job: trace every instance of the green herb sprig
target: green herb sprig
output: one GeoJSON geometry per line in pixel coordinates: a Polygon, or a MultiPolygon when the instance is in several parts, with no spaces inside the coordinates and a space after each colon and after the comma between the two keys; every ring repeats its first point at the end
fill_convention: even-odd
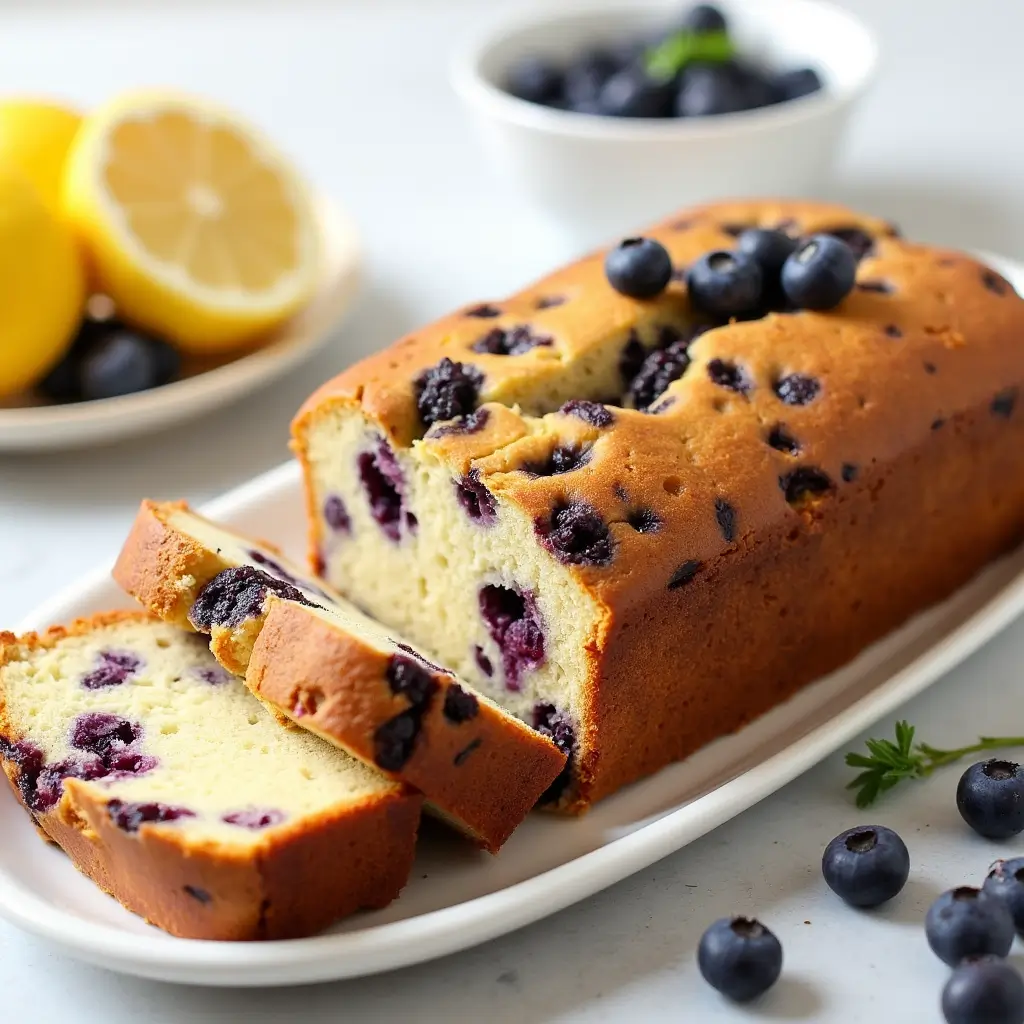
{"type": "Polygon", "coordinates": [[[856,791],[856,804],[860,809],[870,806],[884,793],[906,779],[920,779],[928,776],[936,769],[955,762],[971,754],[1008,748],[1024,746],[1024,736],[1010,737],[980,737],[976,743],[956,749],[940,749],[924,743],[914,743],[915,728],[905,721],[898,721],[895,727],[895,742],[885,739],[867,739],[868,755],[852,752],[846,754],[846,765],[863,770],[846,787],[856,791]]]}
{"type": "Polygon", "coordinates": [[[734,56],[735,48],[727,33],[722,31],[701,33],[682,30],[668,36],[656,46],[650,49],[645,56],[646,71],[653,79],[670,80],[688,64],[693,62],[724,63],[734,56]]]}

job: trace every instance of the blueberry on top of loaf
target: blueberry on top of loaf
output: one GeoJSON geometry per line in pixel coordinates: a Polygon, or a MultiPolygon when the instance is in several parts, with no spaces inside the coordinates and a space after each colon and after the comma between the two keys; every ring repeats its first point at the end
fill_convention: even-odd
{"type": "MultiPolygon", "coordinates": [[[[495,853],[564,769],[567,751],[532,721],[525,724],[368,616],[298,568],[273,548],[220,526],[177,503],[144,503],[115,569],[115,577],[134,597],[169,621],[211,634],[210,647],[222,665],[242,678],[259,699],[283,716],[424,793],[434,811],[495,853]]],[[[508,627],[525,649],[535,639],[518,625],[508,627]]]]}
{"type": "Polygon", "coordinates": [[[604,251],[592,254],[506,299],[489,301],[486,321],[461,309],[347,370],[312,395],[293,423],[294,447],[304,467],[313,565],[374,616],[433,649],[446,664],[529,721],[551,708],[572,725],[574,781],[563,801],[578,807],[734,728],[949,590],[940,540],[961,536],[956,572],[969,574],[1008,541],[1017,504],[1008,471],[975,459],[972,496],[1001,491],[998,515],[972,516],[978,535],[963,533],[968,505],[943,493],[972,446],[993,461],[1015,445],[1020,416],[1012,400],[1024,383],[1024,304],[1000,276],[968,257],[903,241],[888,222],[827,203],[750,200],[697,207],[640,233],[664,246],[676,270],[666,288],[652,298],[629,298],[608,282],[604,251]],[[706,253],[734,248],[747,228],[781,229],[796,238],[832,235],[853,249],[857,286],[831,310],[796,309],[781,300],[728,321],[695,308],[686,290],[687,271],[706,253]],[[422,395],[443,392],[446,382],[459,385],[445,421],[422,395]],[[530,346],[480,345],[492,331],[551,341],[530,346]],[[844,545],[835,565],[811,569],[826,535],[844,545]],[[867,512],[868,506],[914,521],[908,528],[867,512]],[[326,509],[344,506],[345,529],[334,529],[326,509]],[[386,495],[362,470],[372,464],[387,483],[386,495]],[[961,423],[960,433],[932,429],[936,421],[961,423]],[[750,606],[731,607],[734,585],[750,606]],[[893,550],[912,567],[898,573],[893,550]],[[803,604],[816,589],[819,609],[803,604]],[[935,461],[922,481],[925,454],[935,461]]]}
{"type": "Polygon", "coordinates": [[[63,846],[79,866],[137,912],[175,933],[218,938],[256,938],[314,930],[361,906],[381,906],[396,895],[410,866],[418,819],[419,797],[307,732],[281,729],[267,710],[212,657],[204,640],[140,612],[102,615],[38,636],[0,633],[0,760],[16,793],[49,838],[63,846]],[[303,851],[329,857],[336,876],[349,864],[350,884],[327,883],[312,860],[301,891],[287,894],[274,888],[273,872],[303,851]]]}

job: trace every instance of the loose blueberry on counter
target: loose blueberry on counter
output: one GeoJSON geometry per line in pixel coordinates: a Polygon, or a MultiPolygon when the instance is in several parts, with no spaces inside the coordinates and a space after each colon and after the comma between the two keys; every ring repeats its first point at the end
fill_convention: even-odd
{"type": "Polygon", "coordinates": [[[1024,831],[1024,768],[1017,763],[998,759],[991,759],[973,765],[966,770],[959,781],[956,794],[957,807],[965,822],[980,835],[993,839],[1006,839],[1024,831]]]}
{"type": "Polygon", "coordinates": [[[784,72],[775,76],[774,84],[782,100],[791,100],[801,98],[819,91],[823,88],[821,78],[813,68],[805,67],[784,72]]]}
{"type": "Polygon", "coordinates": [[[991,867],[982,888],[985,893],[1003,902],[1013,917],[1018,934],[1024,936],[1024,856],[1008,860],[997,860],[991,867]]]}
{"type": "Polygon", "coordinates": [[[760,922],[742,917],[720,919],[712,924],[701,937],[697,955],[699,969],[705,980],[722,994],[736,1002],[748,1002],[763,994],[778,980],[782,970],[783,952],[777,937],[760,922]]]}
{"type": "Polygon", "coordinates": [[[664,291],[670,281],[673,269],[671,259],[665,247],[653,239],[638,237],[631,237],[624,240],[607,254],[604,266],[607,279],[613,288],[621,294],[636,299],[651,299],[664,291]]]}
{"type": "Polygon", "coordinates": [[[713,316],[728,318],[754,312],[761,304],[763,289],[763,277],[760,265],[756,260],[746,254],[719,250],[702,255],[689,269],[686,280],[690,300],[694,307],[713,316]]]}
{"type": "Polygon", "coordinates": [[[947,1024],[1024,1024],[1024,980],[1016,969],[1006,961],[994,956],[968,957],[953,971],[942,992],[941,1007],[947,1024]]]}
{"type": "Polygon", "coordinates": [[[968,956],[990,954],[1005,958],[1011,947],[1015,932],[1013,918],[1003,902],[976,888],[964,886],[946,892],[936,899],[927,912],[925,926],[927,940],[934,953],[948,965],[954,967],[968,956]]]}
{"type": "Polygon", "coordinates": [[[615,73],[605,81],[597,98],[595,111],[586,110],[581,112],[593,112],[615,117],[636,118],[662,118],[671,115],[673,91],[671,80],[661,80],[651,77],[640,67],[629,67],[615,73]]]}
{"type": "Polygon", "coordinates": [[[529,56],[520,60],[510,68],[506,81],[507,91],[518,98],[538,104],[547,105],[557,102],[562,93],[563,75],[554,63],[541,57],[529,56]]]}
{"type": "Polygon", "coordinates": [[[876,907],[896,896],[903,888],[909,876],[910,858],[906,845],[897,833],[883,826],[860,826],[836,836],[826,847],[822,859],[823,876],[830,889],[850,905],[863,908],[876,907]]]}
{"type": "Polygon", "coordinates": [[[818,234],[806,241],[786,259],[781,272],[782,288],[787,298],[797,307],[814,310],[828,310],[836,307],[853,289],[856,273],[857,259],[848,245],[832,235],[818,234]]]}

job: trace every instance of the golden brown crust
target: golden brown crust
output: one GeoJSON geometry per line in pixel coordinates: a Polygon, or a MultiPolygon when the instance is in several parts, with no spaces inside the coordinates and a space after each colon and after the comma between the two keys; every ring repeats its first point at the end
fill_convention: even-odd
{"type": "MultiPolygon", "coordinates": [[[[374,750],[374,734],[385,722],[408,708],[406,699],[391,694],[386,682],[387,656],[338,625],[329,624],[300,605],[271,598],[261,613],[231,628],[214,627],[210,649],[225,668],[244,679],[252,692],[278,717],[307,728],[380,769],[374,750]],[[315,692],[317,713],[296,714],[296,706],[307,707],[315,692]]],[[[443,718],[443,696],[454,680],[442,671],[434,674],[441,691],[422,720],[420,737],[410,760],[387,774],[424,792],[433,805],[491,852],[497,851],[561,771],[566,758],[550,740],[490,705],[481,704],[478,718],[456,729],[443,718]],[[481,741],[467,753],[474,740],[481,741]]],[[[174,512],[191,510],[182,502],[164,504],[144,501],[113,573],[121,586],[159,616],[176,625],[188,622],[187,614],[200,590],[216,575],[234,564],[191,538],[168,522],[174,512]]]]}
{"type": "Polygon", "coordinates": [[[304,469],[313,558],[324,546],[310,446],[311,432],[343,409],[401,449],[417,439],[457,477],[472,468],[492,495],[538,522],[560,501],[586,501],[609,526],[615,556],[608,565],[567,568],[600,607],[583,695],[576,808],[681,756],[772,706],[805,682],[836,666],[915,612],[943,597],[1011,543],[1024,519],[1024,495],[1015,483],[1024,397],[1024,304],[999,276],[965,255],[904,242],[886,222],[825,203],[753,200],[697,206],[642,233],[663,243],[680,269],[708,250],[733,247],[738,228],[783,226],[798,235],[853,227],[874,238],[873,250],[858,264],[858,287],[835,311],[782,313],[710,329],[689,346],[690,366],[659,398],[657,415],[610,405],[615,423],[599,429],[556,410],[566,396],[598,400],[614,396],[558,393],[557,383],[638,325],[650,328],[693,321],[684,283],[676,279],[658,299],[637,302],[615,292],[604,277],[603,252],[595,253],[494,304],[497,314],[481,320],[464,308],[343,372],[312,395],[293,421],[293,446],[304,469]],[[474,365],[485,376],[479,402],[492,416],[477,433],[424,433],[415,402],[414,379],[444,356],[474,365]],[[592,443],[588,465],[573,473],[536,477],[518,469],[558,441],[592,443]],[[515,357],[480,353],[472,347],[489,330],[519,323],[552,340],[515,357]],[[826,473],[830,490],[821,504],[787,499],[786,481],[797,468],[826,473]],[[775,385],[794,372],[814,379],[819,395],[803,406],[782,402],[775,385]],[[750,386],[744,394],[711,379],[715,360],[740,367],[750,386]],[[928,471],[974,489],[969,498],[932,500],[939,486],[923,476],[928,471]],[[660,524],[656,532],[638,532],[628,521],[638,509],[653,512],[660,524]],[[917,542],[883,548],[878,523],[896,537],[917,529],[917,542]],[[780,424],[799,446],[791,453],[768,443],[780,424]],[[959,553],[957,567],[929,563],[954,545],[959,553]],[[686,566],[697,566],[694,582],[668,586],[686,566]],[[780,610],[800,606],[802,616],[780,623],[780,610]],[[985,514],[985,500],[999,501],[999,517],[985,514]],[[961,520],[965,507],[975,515],[970,529],[961,520]],[[905,492],[893,474],[909,475],[905,492]],[[541,297],[565,300],[542,308],[541,297]]]}
{"type": "Polygon", "coordinates": [[[563,769],[566,758],[550,741],[485,702],[478,702],[472,717],[464,721],[445,713],[447,696],[461,689],[450,675],[421,666],[437,688],[418,723],[417,737],[408,760],[391,772],[381,762],[375,738],[378,731],[412,706],[407,698],[393,693],[386,678],[393,658],[299,605],[274,598],[253,650],[245,683],[260,699],[293,718],[299,725],[346,749],[352,754],[421,790],[450,819],[468,824],[474,838],[495,854],[563,769]]]}
{"type": "MultiPolygon", "coordinates": [[[[172,825],[144,824],[130,835],[113,824],[107,809],[107,798],[99,786],[74,779],[65,780],[62,798],[53,809],[38,814],[26,806],[18,784],[20,769],[13,759],[0,759],[15,794],[44,836],[59,845],[85,875],[131,910],[162,929],[182,937],[223,940],[279,939],[313,934],[354,910],[384,907],[399,894],[412,868],[422,797],[402,787],[298,820],[292,827],[276,828],[256,847],[241,849],[192,840],[172,825]]],[[[147,612],[108,612],[37,634],[0,634],[0,666],[38,650],[50,648],[70,636],[80,636],[125,621],[155,621],[147,612]]],[[[0,735],[13,744],[25,738],[13,733],[0,687],[0,735]]]]}

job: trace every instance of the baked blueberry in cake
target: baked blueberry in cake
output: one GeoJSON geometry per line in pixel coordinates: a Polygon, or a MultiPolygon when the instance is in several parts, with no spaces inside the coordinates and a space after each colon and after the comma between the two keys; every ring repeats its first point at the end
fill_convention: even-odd
{"type": "Polygon", "coordinates": [[[552,735],[571,760],[553,795],[562,809],[577,810],[745,723],[840,664],[920,610],[946,596],[1024,535],[1024,304],[1002,278],[970,257],[902,240],[889,223],[842,207],[809,202],[744,201],[696,207],[564,268],[516,294],[461,309],[343,372],[311,396],[293,423],[293,446],[303,466],[313,563],[333,587],[515,714],[552,735]],[[387,491],[362,469],[377,464],[387,491]]]}
{"type": "MultiPolygon", "coordinates": [[[[115,569],[115,579],[148,608],[174,624],[211,634],[210,647],[222,666],[243,679],[255,695],[279,716],[337,745],[377,769],[422,791],[434,812],[494,853],[564,770],[567,745],[533,722],[522,722],[342,598],[305,574],[276,550],[212,523],[179,503],[144,503],[115,569]]],[[[493,608],[493,629],[502,630],[524,670],[543,655],[543,637],[510,616],[505,604],[493,608]]]]}
{"type": "Polygon", "coordinates": [[[174,935],[213,939],[261,939],[308,935],[357,909],[384,906],[400,893],[412,862],[422,797],[306,732],[282,729],[243,685],[215,661],[203,639],[140,612],[103,614],[41,635],[0,633],[0,761],[15,792],[45,836],[62,847],[77,867],[131,910],[174,935]]]}

